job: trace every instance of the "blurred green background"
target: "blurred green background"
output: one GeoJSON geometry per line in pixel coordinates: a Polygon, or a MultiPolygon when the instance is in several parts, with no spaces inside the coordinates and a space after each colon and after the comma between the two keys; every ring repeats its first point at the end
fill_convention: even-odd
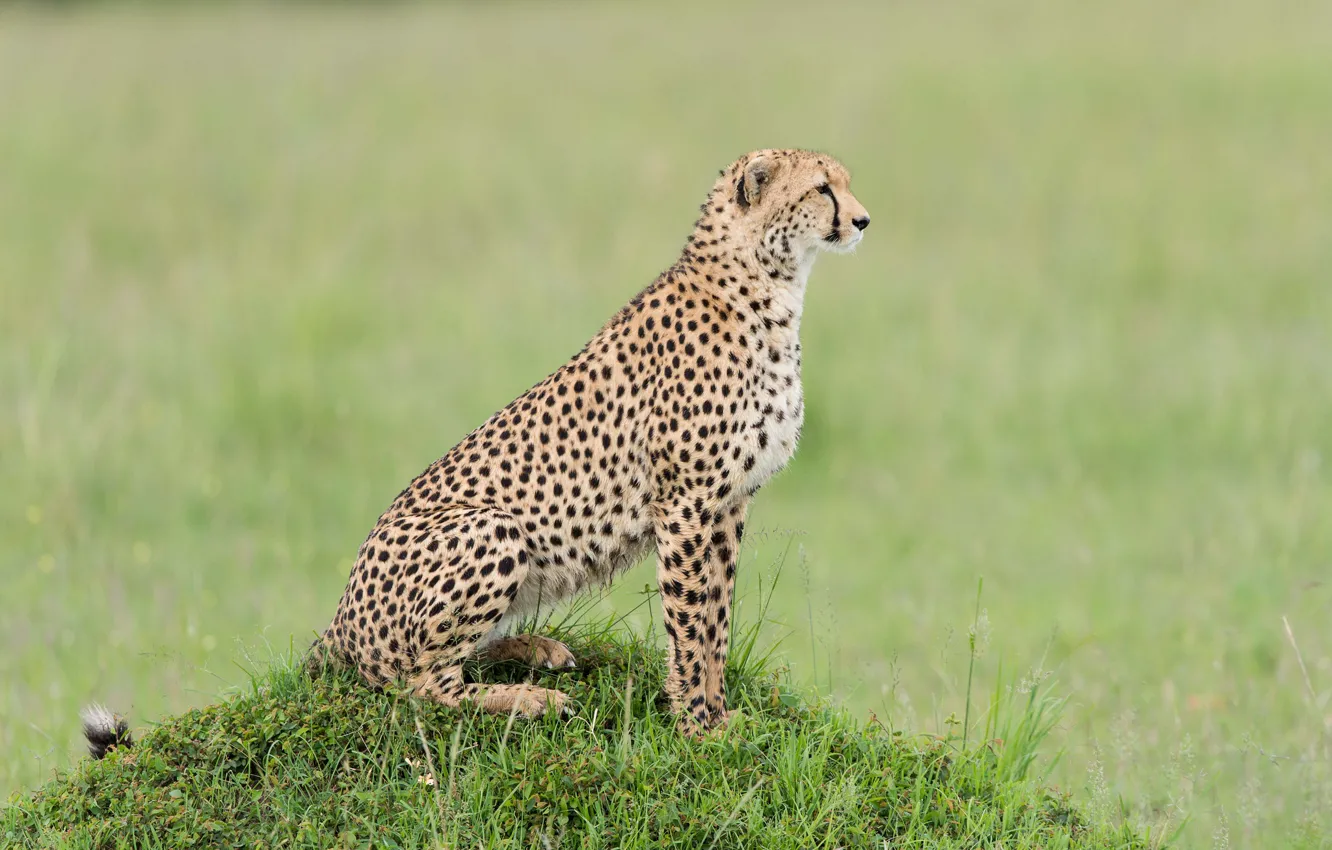
{"type": "MultiPolygon", "coordinates": [[[[1332,847],[1332,48],[1332,3],[1279,1],[1094,3],[536,4],[2,8],[0,21],[0,795],[30,787],[81,757],[76,711],[100,699],[142,723],[217,698],[254,660],[305,642],[328,622],[363,534],[404,483],[492,412],[559,365],[676,256],[717,169],[757,146],[819,147],[842,158],[875,222],[857,256],[821,259],[811,281],[804,322],[808,418],[798,458],[756,500],[740,586],[752,619],[759,585],[784,558],[769,629],[799,679],[909,732],[947,732],[947,715],[961,712],[977,579],[984,576],[978,690],[1046,677],[1071,700],[1056,742],[1067,750],[1053,777],[1094,812],[1182,832],[1186,847],[1332,847]]],[[[649,560],[593,609],[630,612],[653,571],[649,560]]],[[[629,619],[644,630],[656,608],[641,607],[629,619]]]]}

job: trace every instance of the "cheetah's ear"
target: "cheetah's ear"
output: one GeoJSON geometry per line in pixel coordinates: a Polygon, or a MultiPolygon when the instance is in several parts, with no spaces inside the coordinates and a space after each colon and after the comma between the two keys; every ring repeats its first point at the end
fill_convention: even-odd
{"type": "Polygon", "coordinates": [[[775,172],[775,163],[763,156],[757,156],[746,165],[742,176],[737,186],[736,200],[741,208],[747,208],[753,203],[759,200],[764,189],[771,181],[775,172]]]}

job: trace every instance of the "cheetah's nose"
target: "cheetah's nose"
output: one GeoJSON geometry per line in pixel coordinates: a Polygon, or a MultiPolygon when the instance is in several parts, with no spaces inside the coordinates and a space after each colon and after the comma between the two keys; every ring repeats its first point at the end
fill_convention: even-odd
{"type": "Polygon", "coordinates": [[[870,218],[867,216],[862,216],[853,219],[852,223],[859,231],[863,231],[870,225],[870,218]]]}

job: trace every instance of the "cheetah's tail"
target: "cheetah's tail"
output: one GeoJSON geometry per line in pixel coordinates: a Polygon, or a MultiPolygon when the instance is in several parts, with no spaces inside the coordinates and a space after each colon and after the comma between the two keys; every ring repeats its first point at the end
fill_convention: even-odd
{"type": "Polygon", "coordinates": [[[100,704],[90,704],[81,713],[84,735],[87,741],[90,755],[95,759],[102,759],[112,750],[120,747],[128,749],[134,744],[127,721],[123,717],[116,715],[100,704]]]}

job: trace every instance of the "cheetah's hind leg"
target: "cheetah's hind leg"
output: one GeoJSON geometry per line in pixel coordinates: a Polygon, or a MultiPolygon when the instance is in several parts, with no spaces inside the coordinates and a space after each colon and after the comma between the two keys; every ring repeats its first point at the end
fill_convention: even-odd
{"type": "MultiPolygon", "coordinates": [[[[427,529],[425,552],[458,553],[428,560],[422,572],[426,591],[419,605],[419,632],[426,640],[411,665],[407,680],[417,695],[453,707],[465,701],[478,703],[486,712],[536,717],[551,711],[565,712],[567,695],[560,691],[531,685],[470,683],[463,681],[463,664],[500,622],[529,572],[531,560],[514,519],[504,512],[488,509],[474,509],[417,525],[427,529]],[[429,538],[435,538],[440,546],[429,546],[429,538]]],[[[555,646],[541,645],[548,657],[572,661],[572,654],[560,643],[548,641],[555,646]],[[560,656],[554,648],[565,650],[560,656]]],[[[494,641],[507,653],[522,646],[511,639],[494,641]]]]}
{"type": "Polygon", "coordinates": [[[478,703],[486,713],[515,714],[529,718],[539,717],[551,710],[566,715],[570,712],[567,695],[561,691],[524,684],[500,684],[468,683],[463,681],[461,656],[453,647],[423,656],[418,662],[417,672],[408,679],[416,695],[453,708],[466,701],[478,703]]]}
{"type": "Polygon", "coordinates": [[[535,667],[550,669],[569,669],[578,666],[575,657],[567,645],[554,639],[538,635],[522,634],[483,642],[477,653],[480,660],[491,662],[516,661],[535,667]]]}

